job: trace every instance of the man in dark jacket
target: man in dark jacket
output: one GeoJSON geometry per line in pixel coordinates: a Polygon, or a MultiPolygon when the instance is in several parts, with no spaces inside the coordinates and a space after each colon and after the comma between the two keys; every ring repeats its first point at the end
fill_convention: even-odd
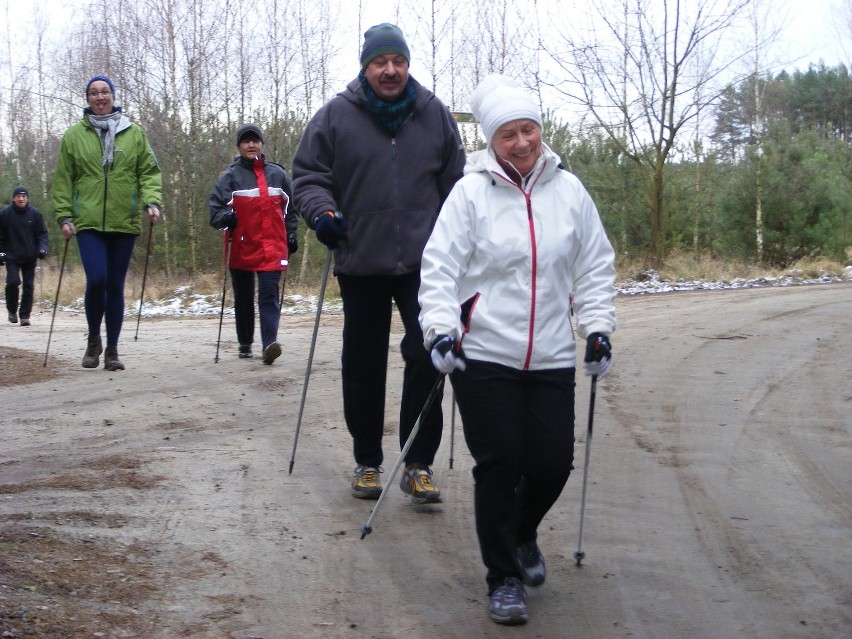
{"type": "Polygon", "coordinates": [[[17,324],[19,316],[21,326],[29,326],[33,302],[36,261],[47,257],[48,245],[48,232],[43,216],[36,208],[29,205],[28,190],[22,186],[14,188],[12,204],[0,211],[0,266],[6,264],[6,278],[5,295],[9,322],[17,324]],[[23,282],[23,288],[19,304],[19,288],[23,282]]]}
{"type": "MultiPolygon", "coordinates": [[[[398,308],[405,330],[400,349],[405,365],[400,412],[400,445],[406,441],[438,376],[431,363],[418,321],[421,255],[444,200],[463,171],[465,156],[457,125],[446,105],[409,75],[410,52],[401,30],[387,22],[366,30],[361,56],[361,72],[344,90],[321,108],[309,122],[293,162],[294,198],[297,209],[321,242],[334,252],[334,268],[343,300],[344,320],[341,364],[344,414],[354,445],[355,468],[351,485],[353,497],[375,499],[381,494],[382,442],[389,340],[393,303],[398,308]]],[[[441,502],[440,491],[431,480],[431,467],[441,439],[442,417],[439,396],[421,422],[421,427],[406,456],[401,488],[417,503],[441,502]]]]}
{"type": "Polygon", "coordinates": [[[209,197],[210,223],[215,229],[226,230],[225,243],[234,293],[235,316],[240,358],[251,358],[255,321],[254,289],[256,272],[261,335],[263,347],[263,363],[271,365],[281,354],[281,347],[277,340],[280,316],[278,287],[282,271],[287,269],[290,255],[298,250],[297,233],[298,218],[290,203],[292,198],[292,182],[283,167],[267,160],[263,154],[263,134],[255,124],[245,124],[237,130],[236,143],[239,155],[226,171],[220,175],[209,197]]]}

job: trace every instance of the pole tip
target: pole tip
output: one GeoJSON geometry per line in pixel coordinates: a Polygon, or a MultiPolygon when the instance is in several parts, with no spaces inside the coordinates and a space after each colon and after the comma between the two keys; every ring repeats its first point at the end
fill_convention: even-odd
{"type": "Polygon", "coordinates": [[[362,528],[362,533],[360,539],[363,540],[366,536],[372,532],[372,527],[369,526],[365,524],[362,528]]]}
{"type": "Polygon", "coordinates": [[[578,551],[574,553],[574,557],[576,560],[576,565],[579,566],[581,565],[581,561],[583,560],[585,556],[585,552],[582,551],[578,551]]]}

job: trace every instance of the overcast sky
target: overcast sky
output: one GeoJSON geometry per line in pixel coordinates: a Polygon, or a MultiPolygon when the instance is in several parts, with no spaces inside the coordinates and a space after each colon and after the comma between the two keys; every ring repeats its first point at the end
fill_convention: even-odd
{"type": "MultiPolygon", "coordinates": [[[[778,21],[787,18],[781,34],[766,58],[766,63],[772,63],[773,71],[801,69],[805,70],[809,64],[823,61],[830,67],[843,63],[852,67],[852,38],[844,21],[852,12],[852,0],[771,0],[779,9],[778,21]]],[[[83,0],[0,0],[0,24],[4,24],[15,60],[21,60],[21,47],[27,47],[31,41],[27,37],[34,7],[40,7],[44,15],[49,16],[48,39],[58,39],[79,8],[89,3],[83,0]]],[[[352,18],[342,16],[337,19],[342,31],[340,42],[342,57],[339,62],[344,68],[349,63],[353,77],[357,71],[357,58],[363,36],[358,31],[357,12],[358,0],[338,0],[339,6],[352,11],[352,18]]],[[[361,21],[361,30],[379,22],[395,21],[396,0],[361,0],[364,12],[361,21]]],[[[559,7],[558,16],[570,16],[570,7],[576,3],[584,7],[586,0],[538,0],[538,7],[559,7]]],[[[425,57],[418,61],[418,51],[412,47],[412,74],[425,81],[425,57]]],[[[401,16],[399,23],[405,32],[412,23],[401,16]]],[[[515,0],[518,5],[534,6],[533,0],[515,0]]],[[[351,78],[343,71],[344,82],[351,78]]]]}

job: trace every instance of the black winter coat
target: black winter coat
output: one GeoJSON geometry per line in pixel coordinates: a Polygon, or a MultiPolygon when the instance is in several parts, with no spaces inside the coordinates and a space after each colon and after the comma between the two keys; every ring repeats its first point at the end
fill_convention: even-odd
{"type": "Polygon", "coordinates": [[[48,231],[43,217],[39,210],[28,204],[22,210],[13,204],[0,211],[0,253],[6,253],[6,260],[20,264],[36,262],[39,251],[48,252],[48,231]]]}

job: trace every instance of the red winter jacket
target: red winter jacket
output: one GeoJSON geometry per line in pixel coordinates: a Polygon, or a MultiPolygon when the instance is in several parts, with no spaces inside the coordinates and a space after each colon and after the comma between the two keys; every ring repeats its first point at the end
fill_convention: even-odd
{"type": "Polygon", "coordinates": [[[216,226],[220,224],[222,215],[233,210],[237,218],[237,226],[233,232],[226,232],[224,238],[226,255],[231,242],[229,268],[251,271],[266,271],[285,270],[288,265],[288,230],[294,230],[298,219],[288,212],[290,185],[289,177],[279,165],[266,161],[262,157],[253,161],[238,159],[219,179],[210,196],[211,225],[216,226]]]}

